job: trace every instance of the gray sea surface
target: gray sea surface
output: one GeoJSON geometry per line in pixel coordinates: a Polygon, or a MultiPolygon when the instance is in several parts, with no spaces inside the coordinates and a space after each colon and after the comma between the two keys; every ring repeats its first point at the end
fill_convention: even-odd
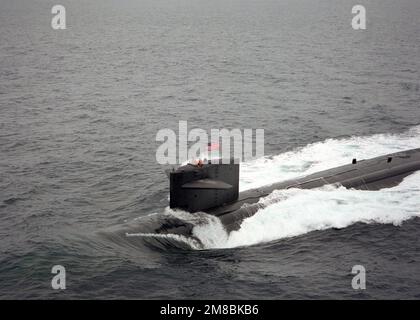
{"type": "MultiPolygon", "coordinates": [[[[187,120],[189,128],[263,128],[265,132],[265,153],[268,157],[296,151],[318,142],[384,134],[403,135],[420,125],[420,0],[363,0],[367,12],[367,30],[355,31],[351,26],[353,1],[341,0],[101,0],[65,0],[67,30],[53,30],[51,25],[53,1],[30,0],[0,0],[0,299],[134,298],[139,299],[229,299],[320,299],[420,298],[420,218],[413,217],[399,224],[356,221],[344,227],[321,228],[294,236],[231,247],[199,250],[146,241],[130,242],[103,235],[111,228],[140,217],[164,213],[168,204],[168,183],[163,166],[156,162],[156,133],[163,128],[178,130],[179,120],[187,120]],[[367,272],[367,290],[353,290],[351,268],[357,264],[365,265],[367,272]],[[66,290],[52,290],[53,265],[65,265],[67,279],[66,290]]],[[[313,160],[326,155],[313,153],[313,160]]]]}

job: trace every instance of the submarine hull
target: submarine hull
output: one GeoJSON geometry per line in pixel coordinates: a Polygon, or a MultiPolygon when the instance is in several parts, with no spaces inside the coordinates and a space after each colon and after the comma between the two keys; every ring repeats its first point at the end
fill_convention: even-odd
{"type": "MultiPolygon", "coordinates": [[[[281,182],[255,189],[245,191],[240,193],[236,201],[213,208],[206,209],[201,211],[214,216],[218,217],[225,228],[228,232],[239,229],[243,220],[253,215],[264,206],[259,200],[263,197],[267,196],[275,190],[281,190],[293,188],[308,189],[317,188],[326,185],[335,185],[344,186],[345,188],[363,190],[379,190],[385,188],[389,188],[397,185],[406,177],[416,171],[420,170],[420,148],[377,157],[370,159],[358,161],[354,159],[350,164],[322,171],[302,177],[281,182]]],[[[189,223],[179,223],[167,223],[156,229],[155,233],[165,233],[180,234],[188,236],[192,236],[193,225],[189,223]]]]}

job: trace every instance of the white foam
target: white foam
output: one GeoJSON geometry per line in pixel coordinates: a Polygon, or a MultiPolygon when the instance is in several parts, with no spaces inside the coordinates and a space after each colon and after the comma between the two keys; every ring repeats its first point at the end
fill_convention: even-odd
{"type": "MultiPolygon", "coordinates": [[[[420,215],[420,172],[407,177],[400,185],[393,188],[376,191],[349,190],[330,186],[311,190],[292,189],[276,191],[261,201],[269,205],[243,222],[240,229],[227,234],[217,218],[209,217],[206,223],[195,227],[193,233],[201,241],[206,249],[228,248],[251,245],[304,234],[311,231],[346,227],[357,222],[372,223],[389,223],[397,225],[408,219],[420,215]],[[272,204],[272,200],[278,198],[282,200],[272,204]]],[[[331,139],[309,145],[301,149],[284,153],[271,158],[267,157],[241,164],[240,190],[245,190],[280,181],[349,163],[352,158],[363,159],[414,148],[420,148],[420,125],[402,134],[396,135],[380,134],[367,137],[353,137],[345,139],[331,139]]]]}
{"type": "Polygon", "coordinates": [[[357,136],[344,139],[328,139],[324,141],[310,144],[300,149],[283,153],[275,156],[262,158],[249,162],[241,163],[240,176],[240,191],[254,188],[299,176],[310,174],[319,171],[350,163],[353,158],[360,159],[365,159],[400,151],[416,148],[420,148],[420,126],[417,126],[404,133],[396,135],[386,134],[380,134],[364,137],[357,136]]]}
{"type": "Polygon", "coordinates": [[[400,185],[393,188],[376,191],[349,190],[342,187],[338,188],[328,187],[310,190],[303,190],[295,189],[275,191],[272,196],[280,195],[286,199],[260,210],[257,214],[245,220],[238,231],[231,232],[226,242],[218,248],[223,248],[250,245],[289,237],[298,236],[316,230],[324,230],[330,228],[343,228],[357,222],[370,223],[383,223],[399,225],[404,221],[413,217],[420,216],[420,172],[409,177],[400,185]]]}

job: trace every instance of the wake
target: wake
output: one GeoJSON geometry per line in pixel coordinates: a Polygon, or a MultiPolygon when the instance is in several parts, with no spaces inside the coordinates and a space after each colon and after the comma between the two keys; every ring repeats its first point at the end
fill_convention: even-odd
{"type": "MultiPolygon", "coordinates": [[[[403,182],[396,187],[375,191],[351,190],[342,187],[326,186],[316,189],[305,190],[299,189],[278,190],[259,201],[265,206],[253,216],[244,220],[239,230],[227,233],[218,218],[200,213],[200,223],[194,224],[193,233],[195,239],[177,239],[190,244],[192,249],[217,249],[247,246],[302,235],[312,231],[334,228],[344,228],[358,222],[367,223],[393,224],[397,226],[409,219],[420,216],[420,171],[405,178],[403,182]]],[[[344,139],[330,139],[308,145],[300,149],[283,153],[277,156],[261,158],[251,162],[241,163],[240,182],[240,191],[246,190],[305,175],[349,163],[352,158],[365,159],[414,148],[420,148],[420,125],[402,134],[380,134],[364,137],[352,137],[344,139]]],[[[188,220],[194,219],[190,213],[167,209],[165,214],[173,215],[188,220]]],[[[157,235],[149,234],[144,236],[152,237],[157,236],[171,238],[171,235],[157,235]]]]}

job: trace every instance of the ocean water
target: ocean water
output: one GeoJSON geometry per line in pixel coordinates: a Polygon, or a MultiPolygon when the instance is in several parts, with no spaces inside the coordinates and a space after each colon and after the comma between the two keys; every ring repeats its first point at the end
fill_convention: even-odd
{"type": "Polygon", "coordinates": [[[227,235],[216,218],[204,217],[194,228],[195,238],[156,236],[143,228],[150,221],[170,214],[191,221],[191,214],[168,209],[168,182],[163,167],[156,162],[156,133],[163,128],[177,129],[179,120],[187,120],[190,128],[265,128],[265,157],[241,164],[240,190],[244,190],[348,163],[353,158],[361,159],[420,146],[420,1],[367,0],[367,31],[354,31],[351,27],[351,1],[315,0],[223,0],[143,0],[65,1],[67,30],[51,29],[51,1],[2,0],[0,4],[0,298],[5,299],[69,298],[152,299],[192,298],[335,299],[420,298],[420,173],[412,174],[396,187],[375,192],[326,187],[314,190],[277,191],[261,201],[282,198],[245,221],[239,230],[227,235]],[[62,264],[66,269],[67,289],[60,291],[51,289],[51,267],[62,264]],[[356,291],[351,286],[353,265],[366,267],[366,290],[356,291]],[[140,232],[122,237],[113,232],[127,224],[138,224],[140,232]]]}

